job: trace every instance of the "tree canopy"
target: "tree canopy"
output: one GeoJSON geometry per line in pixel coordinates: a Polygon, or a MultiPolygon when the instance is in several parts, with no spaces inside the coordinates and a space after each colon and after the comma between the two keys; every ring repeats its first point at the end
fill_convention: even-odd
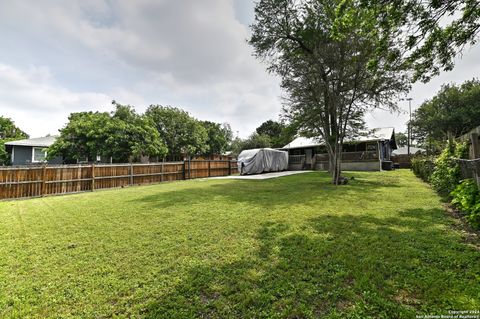
{"type": "Polygon", "coordinates": [[[265,148],[272,147],[271,140],[269,136],[264,134],[259,134],[255,132],[245,139],[236,138],[232,143],[231,148],[233,154],[237,155],[241,153],[241,151],[248,149],[265,148]]]}
{"type": "Polygon", "coordinates": [[[214,155],[215,154],[223,154],[230,149],[229,148],[233,135],[230,125],[226,123],[222,124],[212,122],[208,121],[200,121],[201,125],[203,126],[207,133],[207,138],[206,143],[207,145],[206,150],[206,154],[214,155]]]}
{"type": "Polygon", "coordinates": [[[147,110],[145,114],[152,120],[157,130],[168,149],[167,157],[172,160],[177,160],[182,159],[182,156],[187,156],[199,154],[204,154],[208,152],[208,144],[207,146],[208,133],[204,126],[187,112],[175,107],[156,105],[151,105],[147,110]]]}
{"type": "Polygon", "coordinates": [[[412,120],[412,128],[415,138],[431,151],[435,151],[444,147],[449,136],[456,137],[466,133],[480,124],[480,81],[474,79],[465,82],[461,85],[451,84],[443,85],[439,92],[432,98],[426,101],[414,112],[412,120]]]}
{"type": "Polygon", "coordinates": [[[396,132],[395,135],[395,140],[398,147],[406,147],[408,144],[408,134],[406,134],[402,132],[396,132]]]}
{"type": "Polygon", "coordinates": [[[72,113],[66,126],[60,130],[60,136],[48,150],[48,154],[50,158],[60,155],[67,161],[95,161],[97,156],[111,158],[115,162],[137,161],[143,156],[164,156],[167,150],[161,139],[150,118],[136,113],[132,107],[123,105],[113,102],[116,109],[110,114],[106,112],[88,112],[72,113]]]}
{"type": "Polygon", "coordinates": [[[60,136],[53,145],[49,147],[48,154],[50,158],[60,155],[68,162],[83,161],[95,161],[97,156],[104,158],[110,158],[115,162],[126,162],[139,161],[146,157],[157,159],[179,160],[186,156],[201,154],[221,154],[227,151],[232,138],[232,132],[229,125],[197,120],[181,109],[169,106],[151,105],[144,114],[138,114],[131,105],[122,105],[114,101],[115,110],[111,113],[103,112],[88,112],[72,113],[66,126],[60,130],[60,136]]]}
{"type": "Polygon", "coordinates": [[[267,120],[257,127],[255,132],[259,135],[267,136],[270,140],[271,147],[277,148],[282,147],[289,143],[294,137],[296,133],[296,129],[295,125],[291,123],[279,122],[271,120],[267,120]]]}
{"type": "Polygon", "coordinates": [[[340,178],[340,166],[343,141],[346,136],[355,134],[363,125],[363,115],[369,108],[380,106],[391,109],[396,108],[395,97],[409,88],[409,80],[407,67],[401,57],[401,50],[395,40],[399,30],[395,29],[388,32],[378,32],[378,8],[365,6],[361,8],[357,1],[306,0],[301,1],[287,0],[260,0],[255,7],[255,21],[252,26],[252,35],[249,42],[254,48],[256,56],[268,64],[268,70],[280,76],[282,88],[286,94],[285,109],[288,118],[297,123],[303,134],[320,137],[324,140],[329,156],[329,167],[334,183],[338,183],[340,178]]]}
{"type": "MultiPolygon", "coordinates": [[[[383,39],[388,37],[392,30],[398,30],[397,41],[402,49],[402,59],[409,65],[413,72],[413,79],[426,82],[432,77],[439,74],[441,70],[449,70],[453,69],[456,56],[469,44],[474,45],[477,40],[476,36],[480,30],[480,2],[476,0],[446,0],[442,1],[434,0],[393,0],[389,1],[379,0],[344,1],[348,3],[356,3],[360,6],[377,12],[377,19],[373,20],[379,33],[384,35],[383,39]]],[[[346,14],[342,20],[350,20],[350,15],[346,14]]]]}
{"type": "Polygon", "coordinates": [[[4,143],[11,141],[28,138],[27,134],[15,125],[15,124],[11,119],[6,117],[0,116],[0,165],[5,165],[10,163],[10,155],[6,151],[4,143]]]}

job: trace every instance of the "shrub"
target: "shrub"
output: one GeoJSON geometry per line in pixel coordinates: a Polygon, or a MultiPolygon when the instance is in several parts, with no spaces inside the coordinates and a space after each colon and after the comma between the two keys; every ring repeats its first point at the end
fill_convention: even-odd
{"type": "Polygon", "coordinates": [[[444,196],[448,196],[453,191],[455,187],[460,181],[461,177],[459,164],[453,159],[458,158],[463,158],[467,155],[468,147],[466,143],[449,143],[445,149],[442,152],[435,162],[435,167],[433,173],[431,174],[430,181],[437,192],[444,196]]]}
{"type": "Polygon", "coordinates": [[[467,220],[475,229],[480,229],[480,194],[479,189],[475,181],[471,179],[467,179],[462,181],[451,193],[452,198],[452,204],[459,209],[464,213],[467,220]]]}
{"type": "Polygon", "coordinates": [[[435,168],[434,159],[430,157],[414,157],[411,161],[411,166],[413,171],[415,175],[419,177],[426,182],[429,182],[432,174],[435,168]]]}

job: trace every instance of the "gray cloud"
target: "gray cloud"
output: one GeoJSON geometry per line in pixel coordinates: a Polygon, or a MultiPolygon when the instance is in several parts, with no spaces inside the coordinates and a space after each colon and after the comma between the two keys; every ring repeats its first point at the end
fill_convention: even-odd
{"type": "MultiPolygon", "coordinates": [[[[171,1],[164,0],[114,1],[85,0],[71,1],[33,1],[0,1],[0,114],[10,116],[23,128],[34,136],[53,133],[65,123],[70,112],[82,110],[111,110],[110,99],[135,105],[141,112],[150,104],[172,105],[182,107],[198,118],[230,123],[244,137],[264,120],[277,118],[281,109],[278,79],[265,73],[265,67],[252,56],[252,50],[246,43],[249,33],[248,26],[253,20],[253,1],[241,0],[193,0],[171,1]]],[[[477,59],[479,51],[476,49],[467,53],[455,71],[438,78],[427,85],[416,85],[411,93],[417,103],[432,95],[442,83],[451,79],[466,79],[479,72],[477,59]]],[[[402,130],[406,116],[377,111],[366,117],[371,126],[395,126],[402,130]]]]}

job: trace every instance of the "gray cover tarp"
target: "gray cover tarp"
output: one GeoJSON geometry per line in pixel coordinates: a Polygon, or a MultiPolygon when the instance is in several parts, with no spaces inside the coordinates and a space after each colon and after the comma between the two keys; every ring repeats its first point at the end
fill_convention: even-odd
{"type": "Polygon", "coordinates": [[[280,151],[268,148],[263,148],[261,149],[255,149],[245,150],[240,153],[237,160],[239,172],[243,175],[252,174],[259,174],[265,172],[271,172],[287,170],[288,166],[288,153],[284,151],[280,151]]]}

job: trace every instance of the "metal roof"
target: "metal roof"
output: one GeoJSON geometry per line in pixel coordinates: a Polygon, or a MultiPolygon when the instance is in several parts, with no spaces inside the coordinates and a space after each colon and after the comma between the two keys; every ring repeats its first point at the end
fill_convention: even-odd
{"type": "Polygon", "coordinates": [[[36,147],[34,146],[41,147],[48,147],[53,144],[58,136],[53,135],[55,136],[48,136],[36,138],[18,140],[16,141],[12,141],[5,143],[5,145],[12,146],[29,146],[36,147]]]}
{"type": "MultiPolygon", "coordinates": [[[[347,140],[345,142],[359,142],[374,141],[391,140],[394,133],[394,127],[386,127],[384,128],[375,128],[370,131],[365,133],[365,134],[353,139],[347,140]]],[[[289,149],[310,147],[314,147],[322,145],[323,143],[320,138],[315,138],[297,137],[291,142],[283,147],[282,149],[289,149]]]]}
{"type": "MultiPolygon", "coordinates": [[[[397,149],[392,152],[392,155],[407,155],[408,153],[408,148],[406,147],[402,147],[397,149]]],[[[410,154],[422,154],[426,153],[426,150],[422,148],[419,148],[411,146],[410,149],[410,154]]]]}

